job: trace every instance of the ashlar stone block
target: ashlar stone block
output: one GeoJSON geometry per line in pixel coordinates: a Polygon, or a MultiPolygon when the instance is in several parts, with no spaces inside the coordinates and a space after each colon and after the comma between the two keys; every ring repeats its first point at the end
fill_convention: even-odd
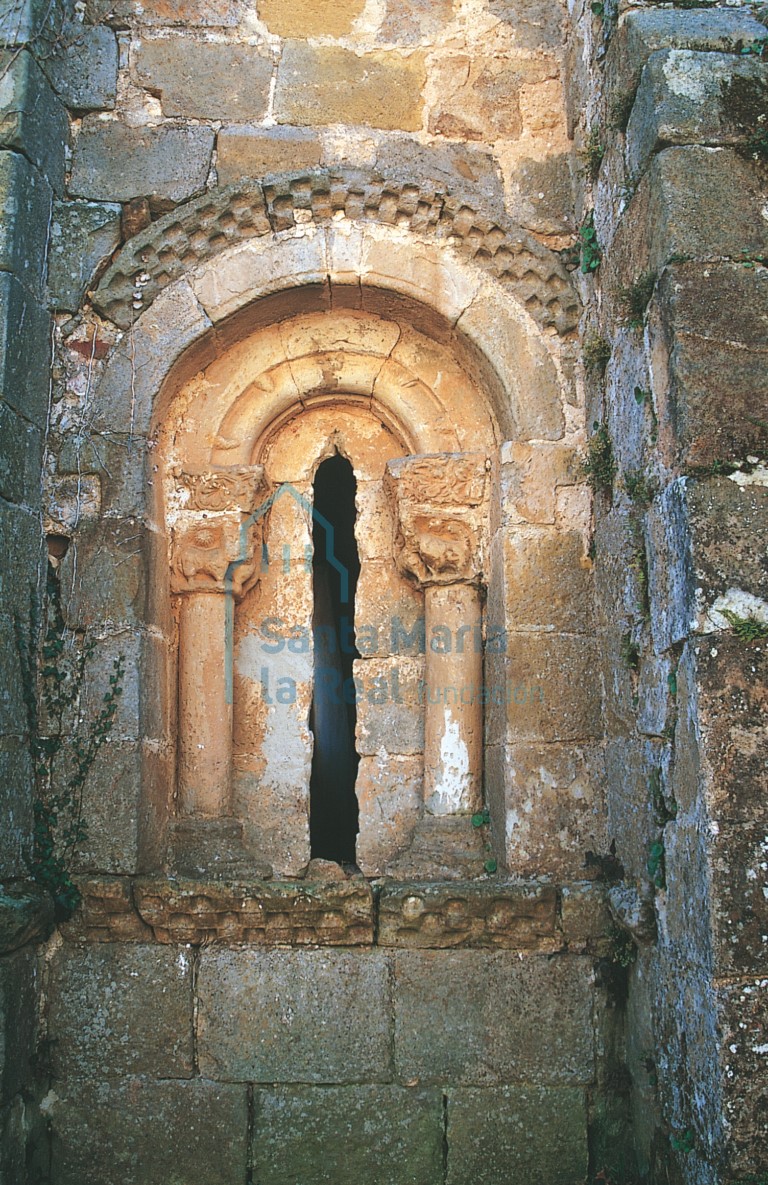
{"type": "Polygon", "coordinates": [[[164,1078],[191,1078],[193,1073],[192,998],[192,966],[189,951],[139,944],[106,943],[82,948],[67,943],[57,954],[51,969],[49,1035],[53,1043],[54,1074],[59,1078],[98,1081],[135,1074],[164,1078]]]}
{"type": "Polygon", "coordinates": [[[341,5],[335,0],[259,0],[258,10],[260,19],[264,22],[272,33],[285,38],[342,37],[352,32],[355,20],[362,14],[366,0],[351,0],[341,5]]]}
{"type": "Polygon", "coordinates": [[[278,123],[314,126],[338,123],[357,124],[384,129],[408,131],[420,130],[422,122],[422,93],[425,79],[423,57],[417,53],[407,57],[393,52],[375,51],[361,57],[341,47],[308,45],[297,41],[287,41],[278,70],[275,111],[278,123]]]}
{"type": "Polygon", "coordinates": [[[363,1180],[368,1185],[443,1185],[443,1134],[442,1095],[436,1090],[372,1085],[299,1087],[256,1092],[253,1146],[254,1176],[263,1185],[284,1185],[288,1181],[309,1185],[356,1185],[363,1180]]]}
{"type": "Polygon", "coordinates": [[[52,1185],[104,1185],[129,1181],[134,1185],[190,1185],[227,1185],[246,1180],[248,1115],[246,1087],[207,1081],[153,1081],[138,1077],[114,1081],[96,1080],[58,1085],[49,1099],[48,1113],[52,1129],[53,1167],[52,1185]]]}
{"type": "Polygon", "coordinates": [[[215,134],[210,128],[201,126],[178,127],[165,125],[154,127],[133,127],[116,120],[103,121],[93,116],[86,116],[75,146],[70,190],[73,195],[97,201],[128,201],[136,197],[156,195],[179,203],[203,189],[209,172],[215,134]]]}
{"type": "Polygon", "coordinates": [[[0,271],[14,273],[30,294],[39,298],[43,295],[44,261],[46,257],[48,228],[51,213],[52,193],[50,185],[22,155],[12,151],[0,151],[0,206],[3,210],[3,219],[0,225],[0,271]]]}
{"type": "Polygon", "coordinates": [[[437,59],[432,69],[432,80],[438,97],[429,118],[429,132],[463,139],[489,141],[518,139],[522,130],[520,107],[520,89],[522,85],[550,77],[553,71],[545,64],[491,57],[457,55],[437,59]]]}
{"type": "Polygon", "coordinates": [[[391,1078],[390,1049],[391,1004],[387,960],[378,952],[258,950],[208,950],[202,952],[198,980],[198,1047],[201,1072],[212,1077],[260,1083],[317,1083],[382,1082],[391,1078]]]}
{"type": "Polygon", "coordinates": [[[49,261],[49,288],[54,306],[69,311],[76,311],[95,272],[114,252],[120,244],[121,222],[121,207],[114,203],[58,202],[54,204],[49,261]]]}
{"type": "Polygon", "coordinates": [[[584,1091],[576,1088],[506,1087],[490,1089],[450,1089],[448,1095],[447,1130],[448,1158],[447,1185],[507,1185],[512,1181],[524,1180],[527,1185],[581,1185],[587,1173],[588,1162],[586,1098],[584,1091]]]}
{"type": "Polygon", "coordinates": [[[405,1081],[483,1085],[518,1082],[540,1085],[587,1084],[593,1075],[592,963],[587,957],[569,956],[554,959],[533,955],[521,960],[517,952],[447,951],[398,951],[395,955],[395,1061],[397,1074],[405,1081]]]}
{"type": "Polygon", "coordinates": [[[303,130],[286,127],[267,129],[240,124],[233,127],[223,127],[217,139],[217,169],[219,184],[225,186],[245,178],[262,178],[274,173],[316,166],[320,163],[322,148],[318,135],[303,130]]]}
{"type": "Polygon", "coordinates": [[[137,81],[152,92],[160,95],[164,115],[193,118],[237,120],[243,122],[262,119],[266,113],[273,67],[270,56],[258,46],[204,42],[181,36],[162,38],[143,37],[134,52],[133,67],[137,81]]]}
{"type": "Polygon", "coordinates": [[[69,108],[80,111],[91,110],[106,110],[114,108],[116,99],[118,64],[118,45],[114,33],[103,25],[91,26],[79,24],[65,25],[61,42],[53,46],[50,55],[45,57],[43,67],[55,91],[69,108]]]}
{"type": "Polygon", "coordinates": [[[243,13],[243,0],[87,0],[86,14],[94,24],[106,22],[122,28],[128,23],[149,26],[173,26],[230,27],[237,25],[243,13]]]}

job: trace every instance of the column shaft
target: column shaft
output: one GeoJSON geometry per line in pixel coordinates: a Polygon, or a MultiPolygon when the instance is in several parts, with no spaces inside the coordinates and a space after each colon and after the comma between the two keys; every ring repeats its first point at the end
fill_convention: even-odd
{"type": "Polygon", "coordinates": [[[230,814],[232,761],[232,705],[227,703],[225,671],[225,615],[226,599],[223,592],[198,593],[185,594],[181,599],[179,657],[179,753],[178,788],[182,813],[187,816],[218,817],[230,814]]]}

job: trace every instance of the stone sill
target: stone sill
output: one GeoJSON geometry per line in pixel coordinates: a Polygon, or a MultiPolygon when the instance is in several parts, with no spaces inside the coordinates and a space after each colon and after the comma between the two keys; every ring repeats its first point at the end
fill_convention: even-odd
{"type": "Polygon", "coordinates": [[[249,881],[225,882],[153,877],[99,877],[79,882],[84,902],[73,919],[61,927],[65,938],[99,942],[134,941],[204,945],[211,944],[304,947],[383,947],[437,949],[500,949],[543,954],[564,951],[602,953],[611,926],[603,887],[590,881],[563,886],[505,881],[369,882],[361,877],[340,881],[249,881]]]}

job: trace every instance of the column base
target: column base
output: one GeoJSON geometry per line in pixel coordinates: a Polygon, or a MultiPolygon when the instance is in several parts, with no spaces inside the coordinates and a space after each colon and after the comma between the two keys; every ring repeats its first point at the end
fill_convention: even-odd
{"type": "Polygon", "coordinates": [[[244,879],[270,879],[273,874],[272,866],[257,852],[249,852],[244,845],[242,822],[229,818],[191,818],[177,820],[171,823],[167,857],[168,870],[172,875],[202,879],[223,880],[244,879]]]}

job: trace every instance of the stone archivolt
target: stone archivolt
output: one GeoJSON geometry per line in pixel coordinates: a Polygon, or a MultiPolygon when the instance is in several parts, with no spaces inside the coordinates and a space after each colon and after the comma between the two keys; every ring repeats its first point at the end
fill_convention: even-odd
{"type": "Polygon", "coordinates": [[[416,235],[442,240],[514,290],[516,297],[539,325],[566,334],[576,327],[580,308],[569,277],[558,257],[507,219],[487,217],[459,195],[394,180],[384,180],[358,172],[338,170],[282,176],[265,185],[234,185],[179,207],[130,240],[107,271],[92,297],[96,308],[122,328],[128,328],[166,286],[233,244],[287,230],[306,223],[323,224],[342,217],[352,221],[402,227],[416,235]]]}

